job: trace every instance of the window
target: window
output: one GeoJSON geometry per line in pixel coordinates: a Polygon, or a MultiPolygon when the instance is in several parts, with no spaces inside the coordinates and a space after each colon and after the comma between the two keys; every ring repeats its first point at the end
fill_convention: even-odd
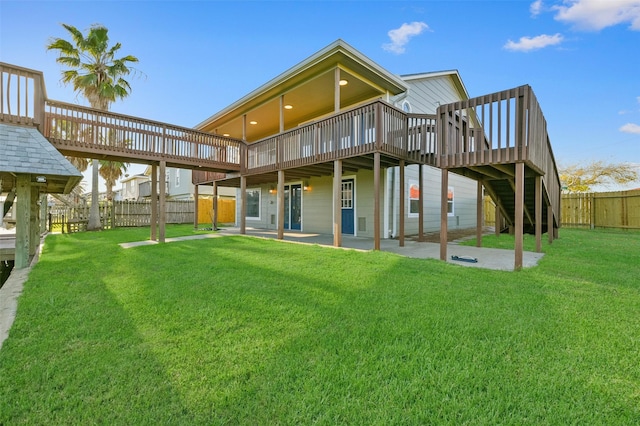
{"type": "Polygon", "coordinates": [[[402,104],[402,110],[407,113],[411,113],[411,106],[409,102],[410,101],[405,100],[402,104]]]}
{"type": "Polygon", "coordinates": [[[447,204],[448,204],[447,208],[448,216],[454,216],[454,191],[453,187],[449,187],[448,189],[447,198],[447,204]]]}
{"type": "Polygon", "coordinates": [[[419,211],[419,185],[417,181],[409,180],[409,190],[408,203],[409,201],[408,216],[411,217],[418,217],[419,211]]]}
{"type": "Polygon", "coordinates": [[[247,205],[246,206],[246,218],[251,219],[260,219],[260,215],[261,193],[260,189],[248,189],[246,192],[247,205]]]}
{"type": "Polygon", "coordinates": [[[180,171],[179,169],[175,169],[175,186],[178,187],[180,186],[180,171]]]}

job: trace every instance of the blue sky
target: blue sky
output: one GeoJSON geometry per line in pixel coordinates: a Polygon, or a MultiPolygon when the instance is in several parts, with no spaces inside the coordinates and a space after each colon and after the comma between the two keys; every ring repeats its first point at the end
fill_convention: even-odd
{"type": "Polygon", "coordinates": [[[96,22],[107,26],[112,42],[122,42],[121,53],[139,57],[139,76],[129,79],[134,90],[129,98],[112,106],[113,111],[191,127],[339,38],[348,43],[391,72],[401,74],[458,69],[471,98],[525,84],[531,84],[545,115],[556,160],[561,164],[596,161],[640,163],[640,0],[416,1],[180,1],[63,1],[0,1],[0,61],[43,71],[49,99],[78,103],[85,102],[59,83],[60,68],[55,62],[56,55],[44,48],[50,37],[69,38],[60,23],[68,23],[84,31],[96,22]]]}

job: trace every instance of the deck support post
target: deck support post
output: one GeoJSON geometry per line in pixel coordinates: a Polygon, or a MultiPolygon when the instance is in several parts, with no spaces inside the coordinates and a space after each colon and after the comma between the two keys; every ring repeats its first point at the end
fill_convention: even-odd
{"type": "Polygon", "coordinates": [[[525,166],[524,162],[517,162],[515,165],[515,170],[516,174],[515,179],[515,221],[514,223],[515,227],[514,231],[515,235],[515,255],[514,270],[518,270],[522,269],[523,261],[523,235],[524,213],[524,179],[525,175],[524,170],[525,166]]]}
{"type": "Polygon", "coordinates": [[[165,242],[166,231],[165,226],[166,228],[166,161],[163,160],[159,162],[159,225],[158,240],[161,244],[165,242]]]}
{"type": "Polygon", "coordinates": [[[418,224],[418,241],[424,241],[424,198],[423,175],[423,169],[424,167],[421,163],[418,167],[419,171],[418,184],[419,195],[418,198],[418,215],[419,219],[418,224]]]}
{"type": "Polygon", "coordinates": [[[196,230],[198,229],[199,217],[198,219],[199,211],[199,205],[198,207],[199,201],[199,185],[195,183],[194,188],[194,229],[196,230]]]}
{"type": "Polygon", "coordinates": [[[216,181],[214,181],[213,184],[213,188],[212,193],[213,191],[212,206],[213,213],[212,222],[212,229],[214,230],[218,230],[218,185],[216,181]]]}
{"type": "Polygon", "coordinates": [[[483,184],[481,180],[477,180],[477,206],[476,219],[477,223],[476,230],[476,247],[482,247],[483,224],[484,214],[483,210],[484,206],[483,191],[483,184]]]}
{"type": "Polygon", "coordinates": [[[380,185],[381,169],[380,163],[381,161],[380,156],[380,152],[376,151],[374,154],[374,250],[380,250],[381,244],[381,213],[380,190],[380,185]]]}
{"type": "Polygon", "coordinates": [[[536,248],[536,252],[540,253],[542,250],[541,240],[542,232],[542,177],[538,175],[535,178],[535,228],[536,248]]]}
{"type": "Polygon", "coordinates": [[[342,231],[341,223],[342,209],[342,160],[335,160],[334,163],[333,192],[333,245],[336,247],[341,247],[342,243],[341,235],[342,231]]]}
{"type": "Polygon", "coordinates": [[[30,175],[26,174],[18,174],[16,178],[16,232],[15,247],[14,268],[19,269],[26,268],[29,264],[29,254],[30,238],[31,234],[30,229],[31,197],[31,192],[30,175]]]}
{"type": "Polygon", "coordinates": [[[284,196],[285,176],[284,170],[278,170],[277,195],[277,239],[282,240],[284,239],[284,224],[285,202],[284,196]]]}
{"type": "Polygon", "coordinates": [[[157,240],[157,232],[158,210],[158,173],[156,164],[152,164],[151,169],[151,212],[150,235],[150,240],[155,241],[157,240]]]}
{"type": "Polygon", "coordinates": [[[549,202],[549,204],[547,204],[547,221],[548,241],[551,245],[555,237],[554,219],[553,215],[552,206],[549,202]]]}
{"type": "Polygon", "coordinates": [[[444,168],[443,167],[441,175],[441,213],[440,236],[440,260],[447,261],[448,220],[448,169],[444,168]]]}
{"type": "Polygon", "coordinates": [[[38,221],[39,209],[38,207],[39,189],[37,186],[31,185],[31,189],[30,198],[31,196],[30,204],[29,227],[30,231],[29,244],[29,256],[35,256],[39,243],[39,225],[38,221]]]}
{"type": "Polygon", "coordinates": [[[496,202],[495,209],[495,228],[494,233],[495,231],[495,236],[499,238],[501,231],[502,220],[501,211],[497,203],[496,202]]]}
{"type": "Polygon", "coordinates": [[[240,180],[240,195],[241,199],[240,218],[240,234],[246,234],[246,207],[247,201],[246,186],[247,188],[246,181],[246,177],[241,175],[240,180]]]}
{"type": "Polygon", "coordinates": [[[399,244],[400,248],[405,246],[405,161],[400,159],[399,168],[399,232],[398,234],[399,244]]]}

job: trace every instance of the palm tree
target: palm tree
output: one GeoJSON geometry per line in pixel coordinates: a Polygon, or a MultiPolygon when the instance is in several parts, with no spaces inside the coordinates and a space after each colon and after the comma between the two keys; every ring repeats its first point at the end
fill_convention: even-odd
{"type": "MultiPolygon", "coordinates": [[[[57,63],[70,68],[62,71],[62,83],[67,84],[71,83],[75,91],[83,95],[93,108],[107,111],[111,103],[128,96],[131,90],[130,84],[122,77],[129,75],[134,69],[129,65],[139,61],[135,56],[128,55],[118,59],[114,57],[122,46],[119,42],[109,48],[108,29],[101,25],[93,25],[88,31],[86,37],[73,25],[61,24],[70,34],[72,42],[59,38],[53,38],[47,46],[47,50],[54,50],[58,52],[57,63]]],[[[95,158],[92,163],[92,199],[87,230],[96,230],[101,229],[98,206],[98,185],[99,161],[95,158]]]]}
{"type": "Polygon", "coordinates": [[[117,180],[121,178],[126,171],[128,166],[128,163],[114,161],[100,160],[99,163],[100,163],[99,174],[105,179],[107,191],[107,200],[112,202],[113,198],[113,187],[117,181],[117,180]]]}

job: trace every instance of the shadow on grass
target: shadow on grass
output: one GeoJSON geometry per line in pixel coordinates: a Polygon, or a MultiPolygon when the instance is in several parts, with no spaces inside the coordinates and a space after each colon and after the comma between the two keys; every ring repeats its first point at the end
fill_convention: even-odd
{"type": "Polygon", "coordinates": [[[165,373],[164,365],[155,358],[153,351],[137,331],[137,326],[106,286],[103,278],[113,274],[108,262],[98,261],[100,257],[115,260],[114,249],[104,244],[96,234],[48,236],[40,262],[33,269],[20,298],[17,318],[0,353],[0,424],[161,424],[176,418],[188,424],[190,418],[182,403],[180,396],[165,373]]]}
{"type": "MultiPolygon", "coordinates": [[[[626,277],[620,283],[599,281],[603,274],[573,280],[564,266],[579,249],[555,243],[539,267],[517,273],[463,268],[432,260],[408,259],[387,253],[345,251],[240,237],[188,241],[120,250],[115,238],[105,233],[97,241],[78,239],[76,243],[89,244],[87,259],[72,267],[67,261],[41,270],[29,292],[32,306],[19,311],[22,331],[8,340],[12,353],[0,353],[0,374],[18,378],[6,391],[17,392],[0,406],[17,421],[40,420],[47,414],[62,422],[93,417],[95,422],[154,421],[203,424],[267,424],[514,423],[627,423],[638,418],[638,375],[634,361],[639,348],[638,294],[626,277]],[[75,390],[58,405],[54,401],[60,388],[75,390]],[[31,365],[50,357],[44,369],[31,365]],[[20,390],[35,378],[37,386],[20,390]],[[137,409],[122,406],[128,398],[137,409]],[[55,356],[62,347],[70,356],[55,356]],[[32,352],[23,362],[22,351],[32,352]]],[[[66,257],[68,246],[54,248],[66,257]]]]}

